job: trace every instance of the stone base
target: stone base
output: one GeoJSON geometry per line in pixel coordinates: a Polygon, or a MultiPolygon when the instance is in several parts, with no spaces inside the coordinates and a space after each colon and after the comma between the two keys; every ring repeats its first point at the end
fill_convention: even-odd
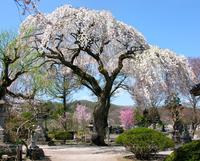
{"type": "Polygon", "coordinates": [[[28,157],[32,160],[40,160],[44,159],[45,156],[44,153],[43,149],[42,149],[38,147],[32,149],[28,149],[28,153],[27,151],[28,157]]]}

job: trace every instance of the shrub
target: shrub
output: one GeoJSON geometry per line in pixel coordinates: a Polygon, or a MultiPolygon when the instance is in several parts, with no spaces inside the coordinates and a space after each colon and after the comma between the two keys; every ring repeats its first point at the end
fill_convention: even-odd
{"type": "Polygon", "coordinates": [[[73,137],[72,133],[71,133],[67,131],[53,131],[55,132],[50,132],[49,135],[49,137],[53,139],[53,138],[57,140],[72,140],[73,138],[73,137]]]}
{"type": "Polygon", "coordinates": [[[162,133],[152,129],[144,128],[136,128],[127,131],[117,137],[116,142],[123,145],[129,149],[130,151],[134,153],[136,158],[139,159],[149,159],[151,153],[155,153],[159,151],[159,150],[163,150],[166,148],[172,147],[174,146],[174,142],[163,134],[162,133]]]}
{"type": "Polygon", "coordinates": [[[164,160],[167,161],[200,161],[200,140],[196,141],[194,141],[186,144],[182,146],[176,150],[169,156],[164,160]]]}

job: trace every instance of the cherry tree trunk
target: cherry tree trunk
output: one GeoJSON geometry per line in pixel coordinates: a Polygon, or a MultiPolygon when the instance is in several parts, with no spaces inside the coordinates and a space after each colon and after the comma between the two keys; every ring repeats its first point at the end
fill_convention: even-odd
{"type": "Polygon", "coordinates": [[[192,132],[191,133],[193,138],[196,131],[197,125],[198,127],[198,122],[197,109],[196,110],[197,107],[195,102],[193,105],[193,112],[192,125],[192,132]]]}
{"type": "Polygon", "coordinates": [[[6,93],[6,88],[2,85],[0,85],[0,100],[1,100],[5,97],[6,93]]]}
{"type": "Polygon", "coordinates": [[[93,113],[94,118],[94,122],[95,134],[93,134],[92,138],[92,142],[96,145],[101,146],[105,146],[107,145],[104,140],[106,135],[106,129],[108,126],[107,120],[108,118],[108,114],[110,106],[110,97],[105,95],[104,96],[100,98],[96,107],[93,113]]]}

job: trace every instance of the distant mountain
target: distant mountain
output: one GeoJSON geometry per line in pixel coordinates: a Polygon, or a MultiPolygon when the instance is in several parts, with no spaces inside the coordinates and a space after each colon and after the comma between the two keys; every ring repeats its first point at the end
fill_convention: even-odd
{"type": "MultiPolygon", "coordinates": [[[[84,105],[89,108],[92,109],[97,105],[97,102],[94,102],[86,100],[77,100],[75,101],[74,101],[69,104],[69,108],[70,108],[74,109],[78,103],[79,104],[84,105]]],[[[113,104],[112,103],[110,109],[114,109],[119,108],[117,109],[124,108],[125,108],[125,106],[121,106],[113,104]]]]}

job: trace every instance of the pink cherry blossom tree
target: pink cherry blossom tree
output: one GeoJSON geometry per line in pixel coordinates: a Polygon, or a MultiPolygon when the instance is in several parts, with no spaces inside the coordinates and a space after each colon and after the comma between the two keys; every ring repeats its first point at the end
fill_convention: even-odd
{"type": "Polygon", "coordinates": [[[87,124],[88,126],[90,119],[91,121],[91,114],[86,106],[79,104],[77,104],[76,109],[74,113],[75,120],[78,124],[78,128],[80,133],[81,138],[84,138],[85,142],[86,140],[86,134],[88,129],[87,128],[87,124]]]}
{"type": "Polygon", "coordinates": [[[77,118],[78,123],[81,124],[81,125],[86,123],[90,121],[91,117],[91,113],[89,112],[88,111],[87,107],[83,105],[79,104],[78,103],[74,114],[75,118],[76,120],[77,118]]]}
{"type": "Polygon", "coordinates": [[[125,129],[130,129],[134,124],[133,117],[134,119],[134,113],[132,108],[125,108],[120,111],[120,115],[119,118],[121,123],[125,129]]]}

